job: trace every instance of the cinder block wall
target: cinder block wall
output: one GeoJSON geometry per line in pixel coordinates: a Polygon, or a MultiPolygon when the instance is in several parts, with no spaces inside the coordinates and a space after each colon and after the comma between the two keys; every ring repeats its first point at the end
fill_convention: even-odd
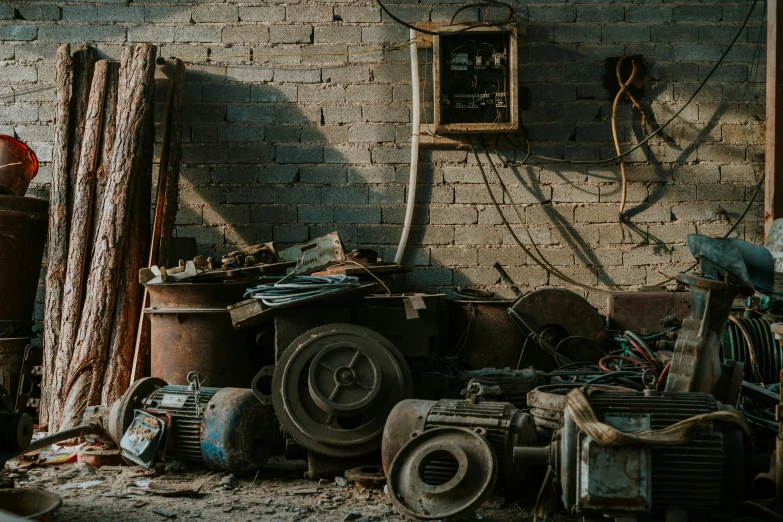
{"type": "MultiPolygon", "coordinates": [[[[121,45],[133,42],[156,42],[163,57],[180,56],[188,64],[186,126],[177,235],[195,237],[203,254],[217,255],[241,245],[274,240],[282,244],[302,241],[336,229],[348,246],[375,247],[387,260],[393,258],[404,214],[410,142],[411,95],[408,48],[379,52],[378,48],[408,40],[408,30],[392,22],[370,1],[321,0],[220,2],[160,0],[106,1],[24,1],[0,4],[0,132],[15,135],[34,146],[45,165],[32,192],[45,192],[51,148],[53,57],[60,42],[93,41],[106,56],[119,57],[121,45]]],[[[696,100],[662,136],[629,157],[628,216],[635,232],[624,235],[616,220],[619,168],[615,165],[536,164],[519,168],[499,167],[535,240],[550,261],[581,283],[629,287],[654,284],[692,263],[684,241],[688,233],[718,234],[732,226],[754,191],[754,177],[763,173],[764,53],[761,3],[726,61],[696,100]],[[755,52],[761,64],[751,68],[755,52]]],[[[515,4],[527,27],[527,43],[520,53],[520,81],[531,92],[531,107],[520,114],[536,153],[572,159],[596,160],[614,155],[610,126],[611,100],[602,85],[606,57],[642,54],[649,71],[642,101],[652,129],[680,108],[735,35],[751,5],[750,1],[608,2],[584,0],[580,2],[519,2],[515,4]]],[[[509,295],[492,265],[499,260],[521,288],[562,285],[531,262],[513,243],[489,202],[473,157],[465,151],[439,150],[422,152],[415,220],[406,261],[419,267],[405,278],[412,287],[447,291],[457,285],[478,285],[509,295]]],[[[462,2],[390,2],[389,7],[408,21],[447,21],[462,2]]],[[[644,136],[638,114],[625,102],[617,114],[624,149],[644,136]]],[[[760,199],[735,234],[750,241],[759,240],[760,199]]],[[[473,9],[462,12],[463,21],[503,13],[473,9]]],[[[505,159],[522,159],[526,151],[500,152],[505,159]]],[[[505,197],[509,219],[518,222],[505,197]]]]}

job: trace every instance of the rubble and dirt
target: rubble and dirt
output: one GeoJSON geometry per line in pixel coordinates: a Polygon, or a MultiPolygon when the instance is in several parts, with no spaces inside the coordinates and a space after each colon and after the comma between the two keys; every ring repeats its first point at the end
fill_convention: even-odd
{"type": "MultiPolygon", "coordinates": [[[[243,477],[200,470],[176,473],[170,471],[161,473],[136,466],[103,466],[95,469],[86,464],[71,463],[54,466],[33,466],[18,469],[19,461],[9,461],[4,475],[15,481],[16,487],[44,488],[61,496],[64,504],[56,516],[57,522],[126,522],[174,519],[179,520],[301,522],[331,521],[378,522],[404,520],[396,512],[383,489],[358,489],[351,483],[340,487],[333,478],[316,481],[302,479],[306,467],[304,462],[273,458],[264,469],[255,474],[243,477]],[[161,491],[190,490],[194,494],[183,496],[167,496],[161,491]]],[[[525,520],[525,513],[513,504],[503,505],[503,498],[499,496],[484,505],[472,519],[492,522],[525,520]]]]}

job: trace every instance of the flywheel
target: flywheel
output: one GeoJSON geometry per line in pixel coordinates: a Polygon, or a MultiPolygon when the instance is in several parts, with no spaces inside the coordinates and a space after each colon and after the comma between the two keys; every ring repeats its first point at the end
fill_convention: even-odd
{"type": "Polygon", "coordinates": [[[328,324],[308,331],[293,341],[281,356],[274,370],[272,386],[272,400],[275,411],[286,431],[304,447],[314,452],[333,457],[347,457],[363,455],[379,449],[386,419],[392,408],[400,401],[412,397],[412,377],[404,357],[389,340],[369,328],[350,324],[328,324]]]}
{"type": "Polygon", "coordinates": [[[517,300],[509,310],[523,329],[534,330],[537,339],[544,349],[551,348],[574,362],[596,362],[604,355],[605,337],[604,323],[599,313],[587,300],[578,294],[569,290],[556,288],[545,288],[528,293],[517,300]]]}

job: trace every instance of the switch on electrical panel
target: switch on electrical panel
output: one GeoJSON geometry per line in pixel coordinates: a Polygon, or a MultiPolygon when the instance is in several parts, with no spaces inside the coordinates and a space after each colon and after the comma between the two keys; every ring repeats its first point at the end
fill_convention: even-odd
{"type": "MultiPolygon", "coordinates": [[[[480,28],[451,35],[441,34],[433,37],[434,99],[434,133],[439,134],[494,132],[511,132],[519,130],[518,108],[517,31],[516,27],[480,28]]],[[[441,32],[460,30],[460,26],[440,28],[441,32]]]]}

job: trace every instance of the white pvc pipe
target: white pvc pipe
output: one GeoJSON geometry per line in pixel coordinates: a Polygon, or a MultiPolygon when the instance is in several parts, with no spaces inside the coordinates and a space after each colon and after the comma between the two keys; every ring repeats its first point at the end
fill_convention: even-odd
{"type": "MultiPolygon", "coordinates": [[[[421,107],[418,52],[416,43],[410,43],[410,52],[412,95],[412,129],[410,171],[408,190],[408,199],[403,228],[395,259],[395,263],[399,265],[402,261],[409,235],[412,222],[416,192],[419,156],[419,132],[421,107]]],[[[417,32],[411,28],[409,37],[413,42],[417,37],[417,32]]]]}

